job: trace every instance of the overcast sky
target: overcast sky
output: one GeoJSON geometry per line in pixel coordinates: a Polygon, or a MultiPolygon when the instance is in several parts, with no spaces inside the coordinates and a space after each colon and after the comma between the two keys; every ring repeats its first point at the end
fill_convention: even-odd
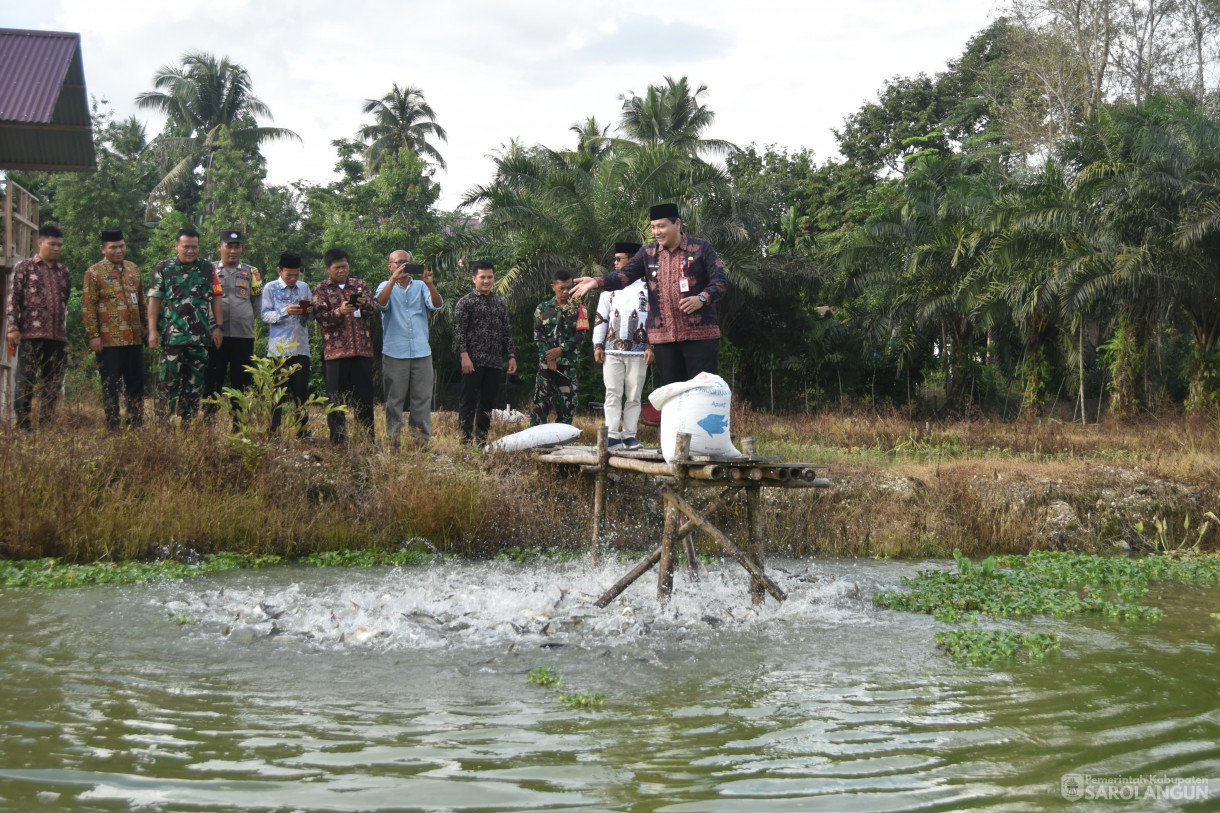
{"type": "MultiPolygon", "coordinates": [[[[454,208],[465,191],[490,179],[493,166],[488,156],[512,139],[561,148],[575,143],[569,127],[593,115],[603,124],[617,123],[623,92],[642,93],[668,75],[709,87],[704,102],[717,114],[712,136],[744,146],[752,143],[811,148],[820,162],[837,154],[831,129],[877,93],[886,77],[940,71],[993,16],[991,0],[783,0],[638,2],[634,0],[567,2],[470,0],[378,2],[366,0],[209,0],[203,3],[138,0],[48,0],[27,4],[3,0],[0,26],[80,32],[88,93],[108,100],[120,117],[135,112],[133,97],[150,88],[154,72],[189,51],[205,51],[237,61],[251,72],[254,93],[272,109],[275,125],[295,130],[303,140],[266,146],[271,183],[332,180],[335,138],[350,137],[369,119],[359,112],[362,101],[384,95],[394,83],[422,87],[450,141],[437,144],[449,167],[437,173],[444,208],[454,208]]],[[[141,111],[151,139],[162,122],[141,111]]]]}

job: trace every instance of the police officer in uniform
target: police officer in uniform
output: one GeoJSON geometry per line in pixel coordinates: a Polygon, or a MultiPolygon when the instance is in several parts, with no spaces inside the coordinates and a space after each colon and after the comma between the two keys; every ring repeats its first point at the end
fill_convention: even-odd
{"type": "Polygon", "coordinates": [[[204,398],[218,394],[227,382],[234,389],[243,390],[250,384],[251,375],[243,368],[251,363],[254,355],[255,326],[260,317],[262,282],[260,270],[241,261],[244,246],[242,234],[236,228],[222,232],[218,247],[221,261],[213,263],[214,270],[223,290],[223,341],[220,346],[210,348],[204,392],[204,398]]]}

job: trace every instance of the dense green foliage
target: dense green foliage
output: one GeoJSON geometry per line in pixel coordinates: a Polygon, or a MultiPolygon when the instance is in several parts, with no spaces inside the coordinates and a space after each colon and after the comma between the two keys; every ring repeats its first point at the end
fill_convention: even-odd
{"type": "Polygon", "coordinates": [[[1025,652],[1031,660],[1045,660],[1050,654],[1060,649],[1059,637],[1052,634],[1002,630],[958,629],[937,633],[935,642],[955,659],[976,665],[1015,660],[1019,652],[1025,652]]]}
{"type": "MultiPolygon", "coordinates": [[[[93,118],[100,171],[91,175],[13,175],[42,199],[44,219],[59,221],[68,234],[65,258],[77,280],[97,257],[96,234],[104,227],[123,227],[132,259],[146,270],[169,253],[178,227],[194,222],[213,246],[218,230],[235,227],[249,234],[246,258],[269,273],[281,250],[300,252],[310,284],[322,280],[321,254],[336,245],[351,253],[353,273],[374,285],[386,278],[385,255],[403,246],[434,268],[447,306],[432,318],[442,401],[451,400],[460,372],[449,347],[452,306],[470,287],[466,264],[484,256],[498,263],[498,290],[509,302],[519,347],[528,346],[532,308],[549,294],[547,279],[556,267],[591,275],[608,270],[615,240],[648,240],[647,206],[662,200],[678,201],[687,232],[712,240],[728,269],[732,291],[722,306],[722,373],[740,397],[770,411],[807,410],[847,400],[916,405],[926,411],[1041,413],[1072,403],[1074,418],[1095,420],[1104,401],[1120,417],[1177,403],[1198,411],[1216,408],[1220,375],[1220,126],[1212,77],[1220,19],[1201,4],[1154,1],[1133,5],[1164,20],[1154,42],[1141,40],[1132,21],[1103,30],[1079,25],[1080,4],[1013,2],[936,75],[894,76],[836,130],[841,156],[821,161],[801,146],[737,145],[710,136],[716,114],[704,101],[707,88],[680,76],[620,97],[623,113],[614,125],[578,118],[571,147],[508,143],[497,151],[493,177],[464,193],[459,212],[441,212],[433,167],[445,165],[436,145],[449,137],[420,87],[400,85],[352,110],[354,139],[335,140],[337,180],[328,184],[268,185],[260,145],[295,134],[263,124],[272,117],[243,66],[209,54],[191,53],[158,71],[138,104],[167,116],[166,128],[149,142],[137,119],[116,122],[99,102],[93,118]]],[[[588,357],[582,361],[582,401],[601,398],[600,379],[588,357]]]]}
{"type": "Polygon", "coordinates": [[[169,559],[152,562],[101,562],[90,564],[67,564],[55,559],[26,560],[22,561],[0,560],[0,587],[62,588],[107,584],[128,584],[186,579],[208,573],[243,567],[257,568],[280,563],[281,557],[273,555],[248,555],[232,553],[207,554],[197,565],[169,559]]]}
{"type": "Polygon", "coordinates": [[[1158,620],[1160,609],[1140,603],[1152,581],[1171,581],[1210,586],[1220,585],[1220,559],[1214,556],[1158,555],[1140,559],[1091,556],[1051,552],[1032,552],[1026,556],[1000,556],[996,570],[974,567],[956,572],[937,570],[921,571],[918,576],[907,580],[910,592],[884,592],[874,595],[874,604],[890,609],[931,614],[938,620],[952,622],[977,614],[1002,618],[1025,617],[1041,615],[1063,618],[1079,614],[1094,614],[1128,620],[1158,620]]]}
{"type": "MultiPolygon", "coordinates": [[[[929,614],[943,622],[979,621],[980,617],[1029,619],[1034,616],[1068,617],[1085,613],[1130,621],[1156,621],[1162,617],[1161,609],[1141,603],[1152,581],[1168,581],[1207,586],[1220,586],[1220,557],[1185,554],[1162,554],[1139,559],[1091,556],[1063,553],[1034,552],[1021,556],[991,557],[976,565],[955,550],[958,571],[928,570],[904,581],[911,589],[906,592],[879,592],[872,597],[875,604],[888,609],[929,614]]],[[[1021,650],[1032,660],[1044,660],[1061,647],[1058,636],[1052,633],[987,629],[975,626],[936,633],[936,644],[956,659],[975,665],[1015,660],[1021,650]]]]}

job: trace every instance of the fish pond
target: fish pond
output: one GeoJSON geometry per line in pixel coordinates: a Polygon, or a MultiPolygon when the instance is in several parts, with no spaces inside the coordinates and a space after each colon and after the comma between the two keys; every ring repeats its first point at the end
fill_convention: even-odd
{"type": "Polygon", "coordinates": [[[698,583],[683,568],[667,608],[656,604],[654,579],[643,578],[602,611],[592,604],[629,567],[624,564],[441,561],[413,567],[342,568],[295,565],[207,573],[188,580],[56,590],[0,588],[0,810],[113,811],[631,810],[666,811],[1217,810],[1220,801],[1220,587],[1166,581],[1149,582],[1141,613],[1023,614],[975,616],[968,601],[944,611],[907,612],[878,605],[922,570],[955,571],[957,563],[806,559],[769,561],[769,570],[790,599],[752,607],[743,570],[732,562],[707,564],[698,583]],[[1124,781],[1141,783],[1138,800],[1081,792],[1124,781]],[[971,630],[995,633],[983,643],[1000,649],[970,660],[971,630]]]}

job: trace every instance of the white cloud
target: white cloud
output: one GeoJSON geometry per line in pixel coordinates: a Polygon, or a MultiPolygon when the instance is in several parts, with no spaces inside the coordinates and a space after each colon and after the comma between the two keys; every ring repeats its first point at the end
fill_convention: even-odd
{"type": "MultiPolygon", "coordinates": [[[[331,140],[351,136],[368,119],[359,113],[363,100],[382,96],[394,82],[421,87],[451,139],[438,147],[450,165],[438,178],[444,188],[443,205],[454,206],[468,189],[489,179],[493,164],[486,156],[513,138],[556,146],[573,143],[568,127],[594,114],[603,124],[617,121],[620,92],[644,90],[667,74],[710,87],[706,101],[718,115],[714,135],[743,145],[753,142],[812,147],[821,160],[836,154],[831,130],[894,75],[939,71],[989,22],[986,5],[978,0],[879,0],[734,3],[727,0],[566,3],[519,0],[510,4],[480,0],[443,3],[298,0],[215,0],[206,4],[168,4],[151,0],[58,0],[22,17],[25,26],[81,32],[89,92],[108,98],[121,116],[135,112],[134,96],[150,87],[153,73],[191,49],[225,55],[249,68],[257,95],[272,108],[276,124],[297,131],[304,142],[271,144],[266,149],[272,182],[330,180],[335,156],[331,140]]],[[[154,134],[162,123],[141,112],[154,134]]]]}

